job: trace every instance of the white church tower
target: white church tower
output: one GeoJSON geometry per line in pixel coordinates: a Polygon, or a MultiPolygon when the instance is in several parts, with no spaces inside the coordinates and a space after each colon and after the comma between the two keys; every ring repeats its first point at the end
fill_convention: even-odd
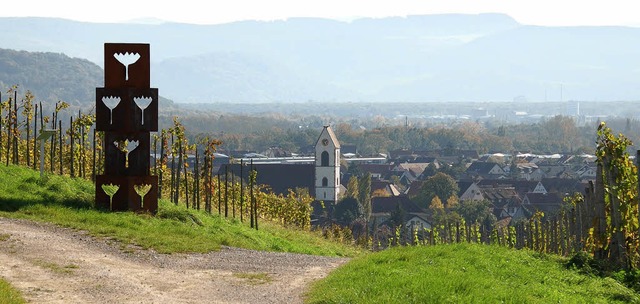
{"type": "Polygon", "coordinates": [[[335,135],[329,125],[324,127],[316,143],[315,150],[315,194],[317,200],[337,202],[340,186],[340,145],[335,135]]]}

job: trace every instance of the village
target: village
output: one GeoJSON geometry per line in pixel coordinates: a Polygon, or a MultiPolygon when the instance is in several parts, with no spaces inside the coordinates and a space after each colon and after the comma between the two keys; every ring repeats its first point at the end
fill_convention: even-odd
{"type": "Polygon", "coordinates": [[[320,211],[319,204],[314,204],[313,223],[320,225],[336,222],[349,227],[355,221],[364,219],[374,231],[385,226],[390,227],[400,224],[407,229],[430,229],[434,224],[434,210],[430,208],[434,195],[425,195],[425,184],[432,183],[438,188],[455,189],[452,196],[438,197],[446,211],[454,206],[447,206],[449,201],[464,201],[483,202],[489,207],[495,223],[504,226],[530,218],[539,212],[550,218],[568,206],[564,197],[570,197],[577,193],[583,193],[596,178],[596,157],[592,155],[565,155],[561,154],[541,155],[526,153],[500,153],[480,154],[475,150],[448,149],[417,151],[404,149],[394,150],[389,153],[370,156],[360,156],[355,145],[341,145],[330,126],[325,126],[315,145],[301,149],[300,153],[293,153],[277,147],[272,147],[260,153],[252,151],[230,151],[216,154],[214,163],[219,176],[232,175],[243,177],[241,167],[251,163],[257,174],[257,183],[265,185],[276,194],[286,195],[289,191],[304,189],[326,208],[320,211]],[[370,187],[359,189],[367,189],[370,202],[369,212],[358,215],[358,207],[334,208],[349,195],[349,184],[354,179],[361,181],[366,175],[370,181],[370,187]],[[402,223],[392,223],[393,214],[401,210],[402,223]],[[454,182],[453,188],[446,184],[447,180],[454,182]],[[346,210],[350,215],[339,214],[346,210]]]}

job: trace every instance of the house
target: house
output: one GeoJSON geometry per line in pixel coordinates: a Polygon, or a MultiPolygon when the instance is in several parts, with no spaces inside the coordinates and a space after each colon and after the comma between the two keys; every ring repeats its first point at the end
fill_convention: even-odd
{"type": "Polygon", "coordinates": [[[314,186],[314,164],[292,164],[282,163],[254,164],[252,168],[249,163],[244,162],[242,166],[239,164],[233,164],[221,166],[218,172],[218,176],[223,183],[226,177],[230,182],[233,175],[235,180],[241,178],[247,183],[251,169],[256,170],[256,184],[268,187],[273,193],[285,195],[289,192],[289,189],[293,190],[300,188],[308,190],[310,195],[316,197],[316,190],[314,186]]]}
{"type": "Polygon", "coordinates": [[[357,170],[361,173],[367,173],[371,174],[372,180],[379,179],[377,180],[383,179],[392,174],[393,165],[387,164],[358,164],[354,166],[356,166],[357,170]]]}
{"type": "Polygon", "coordinates": [[[414,181],[419,179],[422,174],[429,165],[429,163],[401,163],[393,167],[392,171],[398,173],[401,182],[405,185],[409,185],[414,181]]]}
{"type": "Polygon", "coordinates": [[[358,154],[356,145],[341,145],[341,153],[344,155],[350,155],[357,156],[358,154]]]}
{"type": "Polygon", "coordinates": [[[421,208],[414,203],[406,196],[397,196],[395,197],[373,197],[371,201],[371,217],[369,222],[373,223],[374,221],[379,226],[383,225],[388,222],[394,212],[401,209],[405,216],[403,219],[406,228],[407,224],[416,226],[420,225],[425,228],[429,229],[432,225],[426,219],[428,218],[427,213],[421,208]]]}
{"type": "Polygon", "coordinates": [[[543,175],[536,164],[531,162],[520,162],[516,164],[516,168],[518,171],[518,178],[526,180],[540,180],[543,176],[543,175]]]}
{"type": "Polygon", "coordinates": [[[457,182],[460,190],[458,195],[460,201],[464,200],[479,201],[484,199],[480,188],[477,183],[469,180],[465,181],[461,180],[457,182]]]}
{"type": "Polygon", "coordinates": [[[513,205],[521,200],[521,199],[514,187],[500,187],[496,188],[490,187],[481,187],[481,191],[482,195],[486,200],[490,201],[493,206],[493,212],[496,217],[501,218],[506,205],[513,205]]]}
{"type": "Polygon", "coordinates": [[[496,178],[505,177],[506,173],[499,164],[490,162],[485,162],[475,161],[469,166],[465,172],[469,176],[475,177],[496,178]]]}
{"type": "Polygon", "coordinates": [[[588,165],[584,165],[579,168],[575,172],[578,177],[579,178],[583,180],[595,180],[596,178],[596,173],[597,167],[595,166],[588,165]]]}
{"type": "Polygon", "coordinates": [[[390,151],[390,159],[402,162],[415,162],[419,160],[427,159],[429,161],[419,161],[422,162],[433,162],[434,159],[444,160],[445,158],[447,163],[454,163],[464,159],[477,160],[479,156],[476,150],[447,149],[433,150],[415,150],[399,149],[397,150],[390,151]]]}
{"type": "Polygon", "coordinates": [[[393,160],[400,159],[407,159],[415,157],[415,155],[413,151],[412,150],[402,149],[396,149],[398,150],[393,150],[389,152],[389,155],[390,159],[395,159],[393,160]]]}
{"type": "Polygon", "coordinates": [[[376,180],[372,180],[371,183],[371,195],[377,194],[379,196],[398,196],[401,194],[394,184],[388,181],[376,180]]]}
{"type": "Polygon", "coordinates": [[[425,181],[419,180],[412,182],[406,190],[405,193],[408,197],[413,197],[417,196],[420,192],[422,186],[424,182],[425,181]]]}
{"type": "Polygon", "coordinates": [[[263,152],[262,154],[269,158],[287,157],[291,157],[292,153],[291,152],[279,147],[270,147],[270,148],[263,152]]]}
{"type": "Polygon", "coordinates": [[[584,194],[585,190],[588,186],[588,182],[584,182],[578,179],[574,178],[545,178],[540,181],[549,192],[556,192],[561,193],[565,195],[571,195],[576,192],[584,194]]]}
{"type": "Polygon", "coordinates": [[[431,224],[426,218],[416,214],[409,214],[405,216],[404,221],[404,226],[408,229],[412,231],[414,230],[418,230],[418,231],[426,229],[431,229],[432,225],[431,224]]]}
{"type": "Polygon", "coordinates": [[[556,165],[538,165],[539,169],[543,174],[542,178],[572,178],[576,176],[572,169],[568,166],[555,164],[556,165]]]}
{"type": "Polygon", "coordinates": [[[520,197],[524,197],[525,194],[530,192],[539,193],[544,193],[548,192],[542,182],[533,180],[531,181],[524,180],[506,179],[482,179],[477,182],[479,187],[491,187],[495,188],[506,187],[513,187],[516,191],[520,197]]]}
{"type": "Polygon", "coordinates": [[[522,206],[532,213],[532,214],[539,211],[544,213],[546,218],[548,216],[553,216],[557,214],[565,204],[563,200],[563,195],[557,192],[551,192],[547,193],[527,193],[522,202],[522,206]]]}
{"type": "Polygon", "coordinates": [[[501,220],[507,218],[514,220],[525,219],[529,218],[534,214],[524,207],[523,208],[522,200],[518,199],[514,199],[507,202],[500,210],[496,210],[496,214],[497,218],[501,220]]]}

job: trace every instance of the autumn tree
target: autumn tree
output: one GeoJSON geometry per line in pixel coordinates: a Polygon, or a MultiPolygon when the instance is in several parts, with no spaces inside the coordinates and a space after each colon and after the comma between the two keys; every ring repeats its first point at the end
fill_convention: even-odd
{"type": "Polygon", "coordinates": [[[458,196],[459,188],[455,179],[445,173],[439,172],[425,181],[420,189],[418,194],[411,199],[423,208],[427,208],[433,199],[434,197],[443,198],[449,198],[452,196],[458,196]]]}
{"type": "Polygon", "coordinates": [[[429,205],[429,209],[431,212],[433,217],[434,223],[438,225],[443,224],[446,222],[446,213],[445,208],[441,200],[438,196],[434,196],[431,201],[429,205]]]}
{"type": "Polygon", "coordinates": [[[347,185],[347,189],[345,195],[345,197],[353,198],[358,199],[360,196],[360,192],[358,180],[357,176],[352,176],[349,180],[348,184],[347,185]]]}

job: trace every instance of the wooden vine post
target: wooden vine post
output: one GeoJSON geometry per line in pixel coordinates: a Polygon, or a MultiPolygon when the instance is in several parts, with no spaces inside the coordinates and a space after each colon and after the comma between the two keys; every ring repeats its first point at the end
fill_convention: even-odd
{"type": "MultiPolygon", "coordinates": [[[[638,218],[638,172],[637,168],[628,155],[627,148],[632,145],[631,141],[621,134],[616,137],[605,124],[601,123],[598,128],[598,137],[596,154],[598,158],[598,170],[603,185],[595,188],[603,187],[604,215],[608,215],[608,224],[605,236],[609,241],[603,246],[609,251],[596,257],[604,260],[608,252],[608,260],[613,269],[628,269],[639,263],[637,259],[638,246],[638,231],[639,227],[638,218]]],[[[606,224],[607,217],[598,219],[606,224]]],[[[604,225],[599,222],[599,226],[604,225]]]]}

